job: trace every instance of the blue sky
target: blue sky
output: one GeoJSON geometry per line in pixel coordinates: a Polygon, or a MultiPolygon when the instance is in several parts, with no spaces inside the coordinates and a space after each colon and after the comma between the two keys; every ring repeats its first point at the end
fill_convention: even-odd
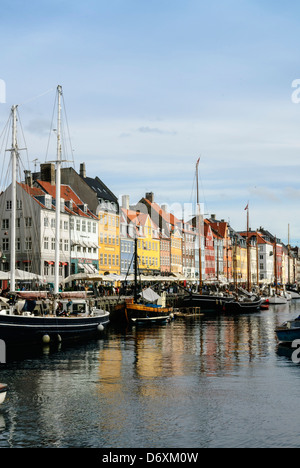
{"type": "Polygon", "coordinates": [[[289,223],[293,242],[300,242],[300,225],[299,206],[300,105],[292,102],[292,82],[300,78],[299,31],[300,6],[298,1],[234,0],[205,2],[200,0],[99,0],[73,1],[43,0],[27,2],[2,0],[0,22],[1,56],[0,78],[6,82],[6,103],[0,104],[0,129],[5,125],[11,104],[18,104],[30,160],[45,160],[56,85],[62,84],[76,170],[85,160],[88,176],[98,175],[118,195],[129,194],[132,202],[136,202],[147,191],[153,191],[158,203],[190,203],[195,197],[194,177],[196,160],[201,155],[201,196],[207,212],[230,221],[234,229],[243,230],[247,224],[244,209],[249,200],[251,228],[263,226],[286,240],[289,223]]]}

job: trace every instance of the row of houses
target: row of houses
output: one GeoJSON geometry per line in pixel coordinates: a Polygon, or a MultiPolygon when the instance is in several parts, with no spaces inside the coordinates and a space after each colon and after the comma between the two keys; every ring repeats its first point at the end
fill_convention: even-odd
{"type": "MultiPolygon", "coordinates": [[[[299,280],[300,269],[299,249],[287,246],[262,227],[255,231],[237,232],[223,219],[218,220],[214,214],[204,220],[201,215],[192,216],[190,220],[180,219],[167,210],[167,206],[157,204],[153,193],[147,193],[135,204],[130,204],[129,195],[124,195],[120,201],[98,177],[87,177],[84,162],[78,174],[73,168],[62,168],[61,175],[60,263],[59,268],[61,280],[72,274],[81,273],[92,273],[125,275],[133,273],[134,241],[137,237],[137,244],[140,274],[148,275],[179,276],[191,281],[246,283],[249,277],[251,283],[271,283],[276,279],[281,283],[293,283],[299,280]]],[[[24,181],[17,184],[16,255],[16,268],[33,272],[45,277],[50,284],[54,281],[55,250],[55,215],[56,205],[55,166],[51,163],[41,164],[39,172],[33,173],[26,171],[24,181]]],[[[11,185],[0,196],[1,229],[0,236],[0,254],[1,270],[10,270],[11,185]]]]}

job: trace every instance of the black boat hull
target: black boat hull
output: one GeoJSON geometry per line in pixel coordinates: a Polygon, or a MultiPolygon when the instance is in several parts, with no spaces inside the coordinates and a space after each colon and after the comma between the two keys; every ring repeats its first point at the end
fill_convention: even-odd
{"type": "Polygon", "coordinates": [[[15,345],[27,343],[34,344],[50,342],[56,340],[74,340],[86,337],[93,334],[98,333],[103,330],[105,326],[109,323],[109,314],[105,315],[82,317],[50,317],[7,315],[0,315],[0,339],[4,341],[7,345],[13,344],[15,345]]]}
{"type": "Polygon", "coordinates": [[[225,305],[225,313],[234,313],[241,314],[246,313],[244,314],[250,313],[254,313],[259,311],[262,304],[261,300],[258,301],[250,302],[243,302],[233,301],[226,304],[225,305]]]}
{"type": "Polygon", "coordinates": [[[200,308],[201,312],[222,312],[226,303],[233,301],[232,297],[208,295],[199,295],[195,294],[197,295],[192,295],[188,297],[188,296],[184,298],[182,303],[182,307],[189,308],[200,308]]]}

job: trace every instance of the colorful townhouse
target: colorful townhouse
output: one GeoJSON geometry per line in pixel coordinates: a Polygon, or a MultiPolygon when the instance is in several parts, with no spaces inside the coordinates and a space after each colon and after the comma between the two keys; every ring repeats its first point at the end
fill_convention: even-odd
{"type": "Polygon", "coordinates": [[[232,241],[231,243],[230,231],[228,223],[224,219],[218,220],[216,219],[216,215],[212,214],[208,220],[214,232],[218,233],[219,239],[219,258],[222,258],[222,264],[220,260],[219,271],[221,274],[222,278],[228,282],[233,279],[233,272],[232,268],[233,254],[232,241]],[[222,272],[222,267],[223,269],[223,275],[222,272]]]}
{"type": "Polygon", "coordinates": [[[216,280],[216,272],[215,255],[214,238],[212,229],[208,220],[204,220],[204,226],[205,248],[205,280],[208,281],[216,280]]]}
{"type": "Polygon", "coordinates": [[[139,264],[139,273],[146,275],[160,275],[160,238],[158,226],[153,222],[148,214],[140,213],[139,211],[129,210],[125,210],[128,224],[130,228],[134,227],[138,241],[137,244],[137,252],[139,264]]]}
{"type": "Polygon", "coordinates": [[[140,200],[139,203],[132,208],[140,212],[148,215],[155,225],[156,225],[160,235],[161,268],[161,273],[165,275],[169,275],[173,273],[182,275],[183,269],[183,255],[182,222],[173,214],[168,212],[166,205],[159,206],[154,200],[154,195],[152,192],[146,193],[145,197],[140,200]]]}

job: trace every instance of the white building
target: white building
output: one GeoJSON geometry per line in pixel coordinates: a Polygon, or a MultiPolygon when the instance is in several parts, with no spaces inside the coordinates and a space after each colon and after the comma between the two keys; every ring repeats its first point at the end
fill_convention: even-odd
{"type": "MultiPolygon", "coordinates": [[[[16,246],[16,268],[44,276],[47,283],[54,283],[55,249],[55,186],[47,182],[38,181],[35,186],[22,184],[17,184],[16,246]]],[[[98,226],[97,217],[91,213],[78,198],[69,186],[62,186],[60,233],[60,265],[59,269],[60,281],[71,274],[83,271],[91,273],[98,270],[98,226]]],[[[0,195],[0,216],[1,222],[0,241],[2,270],[10,271],[10,257],[11,245],[10,241],[12,201],[11,196],[11,185],[0,195]]]]}

